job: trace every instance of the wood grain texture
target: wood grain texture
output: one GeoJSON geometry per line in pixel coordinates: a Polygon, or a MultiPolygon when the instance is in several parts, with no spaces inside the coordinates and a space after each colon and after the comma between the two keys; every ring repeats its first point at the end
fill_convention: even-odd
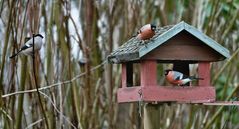
{"type": "Polygon", "coordinates": [[[200,78],[203,78],[203,80],[199,80],[199,86],[206,86],[210,85],[210,62],[200,62],[198,66],[198,73],[200,78]]]}
{"type": "Polygon", "coordinates": [[[214,102],[215,100],[215,88],[212,86],[204,86],[206,87],[198,86],[181,87],[171,86],[165,86],[151,85],[153,86],[149,86],[145,87],[141,86],[126,88],[119,88],[117,94],[119,103],[128,102],[136,102],[140,100],[140,97],[139,92],[142,93],[142,100],[145,102],[172,102],[191,103],[199,103],[214,102]]]}
{"type": "Polygon", "coordinates": [[[182,31],[182,32],[173,37],[160,46],[153,50],[143,57],[143,59],[163,60],[169,60],[196,61],[214,61],[223,60],[224,58],[223,56],[205,44],[189,33],[185,31],[182,31]]]}
{"type": "Polygon", "coordinates": [[[141,86],[146,86],[144,87],[155,85],[157,84],[157,63],[156,61],[144,60],[145,61],[141,61],[140,66],[141,86]]]}

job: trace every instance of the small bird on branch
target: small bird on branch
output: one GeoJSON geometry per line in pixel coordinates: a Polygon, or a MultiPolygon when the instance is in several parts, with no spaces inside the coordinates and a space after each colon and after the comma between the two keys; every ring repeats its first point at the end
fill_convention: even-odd
{"type": "Polygon", "coordinates": [[[185,86],[185,84],[186,84],[193,81],[199,80],[203,80],[203,78],[198,78],[195,76],[188,76],[183,74],[183,73],[176,71],[170,70],[172,69],[169,69],[165,70],[165,76],[167,81],[172,84],[175,85],[181,86],[185,86]]]}
{"type": "MultiPolygon", "coordinates": [[[[24,45],[25,46],[22,46],[20,50],[16,53],[9,57],[10,59],[11,57],[11,59],[20,54],[29,55],[33,55],[33,37],[31,38],[29,38],[24,45]]],[[[40,34],[35,34],[34,37],[34,51],[39,51],[41,49],[43,41],[42,40],[44,37],[40,34]]]]}

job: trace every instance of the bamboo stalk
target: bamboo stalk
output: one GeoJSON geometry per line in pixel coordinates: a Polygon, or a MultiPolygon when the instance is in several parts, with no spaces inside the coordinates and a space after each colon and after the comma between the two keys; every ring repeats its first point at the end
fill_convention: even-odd
{"type": "MultiPolygon", "coordinates": [[[[22,128],[22,122],[23,106],[24,94],[22,94],[18,96],[18,100],[16,101],[18,101],[17,116],[16,120],[15,129],[19,129],[22,128]]],[[[21,68],[20,83],[20,90],[24,90],[25,89],[26,73],[27,69],[23,68],[21,68]]],[[[21,66],[27,66],[27,57],[24,56],[21,63],[21,66]]]]}
{"type": "Polygon", "coordinates": [[[34,40],[35,34],[33,34],[33,54],[32,58],[33,72],[34,79],[37,92],[37,94],[40,105],[42,112],[43,115],[46,122],[46,125],[47,129],[50,129],[48,122],[48,119],[46,113],[44,109],[43,103],[42,103],[40,94],[39,89],[39,88],[36,75],[36,73],[35,69],[36,71],[35,64],[36,66],[35,61],[35,57],[34,44],[34,40]]]}
{"type": "MultiPolygon", "coordinates": [[[[224,106],[221,106],[212,117],[207,123],[208,124],[206,124],[204,129],[209,129],[212,125],[213,123],[220,114],[222,113],[224,106]]],[[[232,97],[234,93],[238,91],[239,87],[239,85],[235,86],[233,90],[228,96],[226,99],[226,101],[227,101],[232,97]]]]}
{"type": "MultiPolygon", "coordinates": [[[[0,96],[2,96],[3,92],[3,83],[4,85],[3,81],[5,64],[6,54],[9,42],[10,34],[10,29],[12,22],[12,15],[11,17],[14,7],[14,1],[9,1],[11,2],[10,11],[8,18],[9,18],[8,21],[7,28],[6,32],[7,32],[4,39],[5,39],[4,44],[3,50],[2,53],[1,63],[1,67],[0,82],[0,96]]],[[[2,98],[0,98],[0,108],[2,108],[4,104],[2,98]]]]}

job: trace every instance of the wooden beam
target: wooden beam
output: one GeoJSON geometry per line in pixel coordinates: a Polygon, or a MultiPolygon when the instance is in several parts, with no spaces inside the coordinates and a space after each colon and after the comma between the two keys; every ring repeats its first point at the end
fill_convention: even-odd
{"type": "Polygon", "coordinates": [[[210,62],[200,62],[198,65],[198,73],[200,78],[203,78],[203,80],[199,80],[199,86],[206,86],[210,85],[210,62]]]}
{"type": "Polygon", "coordinates": [[[134,86],[136,87],[121,88],[118,89],[117,94],[117,99],[118,103],[132,102],[136,102],[140,101],[141,98],[140,97],[141,87],[139,86],[134,86]]]}
{"type": "Polygon", "coordinates": [[[118,101],[119,103],[130,102],[137,102],[141,100],[145,102],[173,102],[192,103],[199,103],[214,102],[215,100],[215,87],[211,86],[199,87],[201,86],[176,87],[174,86],[163,86],[153,85],[149,85],[146,87],[142,86],[138,86],[126,88],[122,88],[118,89],[117,95],[118,101]],[[140,94],[138,93],[142,93],[142,98],[140,98],[140,94]]]}
{"type": "Polygon", "coordinates": [[[127,86],[127,78],[126,65],[124,62],[122,65],[122,68],[121,78],[122,84],[122,88],[126,88],[127,86]]]}
{"type": "Polygon", "coordinates": [[[141,86],[152,86],[157,84],[157,63],[156,61],[144,60],[140,63],[140,70],[141,82],[141,86]]]}

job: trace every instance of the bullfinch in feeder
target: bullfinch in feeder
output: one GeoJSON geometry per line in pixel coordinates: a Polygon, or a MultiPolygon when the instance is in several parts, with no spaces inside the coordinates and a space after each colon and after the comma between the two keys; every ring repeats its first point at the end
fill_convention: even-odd
{"type": "MultiPolygon", "coordinates": [[[[18,55],[21,54],[28,55],[32,55],[33,53],[33,37],[31,38],[26,42],[24,46],[22,46],[20,50],[16,53],[9,57],[9,58],[13,58],[18,55]]],[[[37,34],[35,35],[34,36],[34,51],[39,51],[41,48],[43,41],[42,42],[43,36],[41,34],[37,34]]]]}
{"type": "Polygon", "coordinates": [[[203,78],[198,78],[194,76],[188,76],[183,74],[183,73],[176,71],[174,71],[170,69],[166,70],[165,69],[165,74],[166,80],[170,83],[174,85],[183,86],[188,83],[196,80],[203,80],[203,78]]]}
{"type": "Polygon", "coordinates": [[[151,38],[155,35],[156,26],[152,24],[147,24],[142,27],[141,28],[137,33],[137,36],[136,37],[141,40],[147,40],[151,38]]]}

